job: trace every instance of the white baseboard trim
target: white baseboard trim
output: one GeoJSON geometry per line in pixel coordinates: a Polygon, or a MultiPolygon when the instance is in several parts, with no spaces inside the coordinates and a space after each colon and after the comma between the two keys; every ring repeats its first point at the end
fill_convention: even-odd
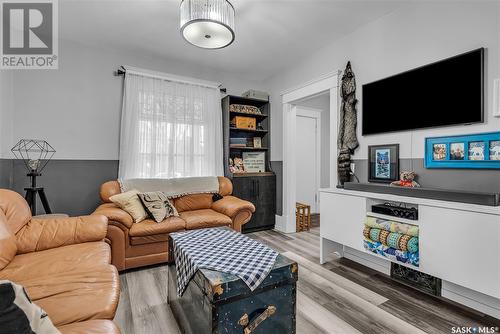
{"type": "Polygon", "coordinates": [[[446,298],[491,316],[500,319],[500,300],[490,296],[469,289],[444,280],[442,282],[442,297],[446,298]]]}
{"type": "Polygon", "coordinates": [[[274,230],[279,231],[279,232],[288,234],[289,233],[294,233],[296,232],[294,228],[293,230],[287,229],[287,225],[286,223],[288,219],[287,220],[288,217],[284,215],[281,216],[277,215],[276,214],[275,221],[275,226],[274,230]]]}

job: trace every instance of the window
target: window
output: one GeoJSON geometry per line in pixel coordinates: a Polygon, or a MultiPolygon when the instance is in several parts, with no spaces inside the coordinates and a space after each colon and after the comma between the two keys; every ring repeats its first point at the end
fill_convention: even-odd
{"type": "Polygon", "coordinates": [[[120,141],[120,159],[119,178],[170,178],[194,176],[222,175],[222,133],[220,97],[218,89],[173,82],[131,74],[126,74],[120,141]]]}

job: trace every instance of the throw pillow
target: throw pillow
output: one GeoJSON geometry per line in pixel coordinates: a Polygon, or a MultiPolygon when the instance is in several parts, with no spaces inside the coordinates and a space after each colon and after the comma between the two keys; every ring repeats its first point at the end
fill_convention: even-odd
{"type": "Polygon", "coordinates": [[[136,190],[131,190],[126,192],[111,196],[109,199],[116,204],[122,209],[130,214],[134,220],[135,224],[140,222],[148,217],[148,215],[143,206],[138,196],[139,192],[136,190]]]}
{"type": "Polygon", "coordinates": [[[7,280],[0,280],[0,333],[7,334],[30,334],[34,333],[41,334],[60,334],[51,321],[45,311],[31,301],[23,287],[7,280]]]}
{"type": "Polygon", "coordinates": [[[178,217],[179,217],[179,214],[177,210],[170,200],[167,200],[167,202],[165,202],[166,210],[167,208],[167,213],[165,217],[166,218],[173,216],[178,217]]]}
{"type": "Polygon", "coordinates": [[[160,224],[164,219],[172,216],[178,216],[177,210],[175,208],[164,193],[160,191],[150,192],[139,194],[138,195],[150,217],[160,224]]]}

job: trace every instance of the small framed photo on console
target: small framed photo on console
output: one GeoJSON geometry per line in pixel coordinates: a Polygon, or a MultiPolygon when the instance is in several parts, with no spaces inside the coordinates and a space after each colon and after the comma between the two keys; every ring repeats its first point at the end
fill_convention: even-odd
{"type": "Polygon", "coordinates": [[[425,138],[425,168],[472,169],[500,169],[500,132],[488,133],[457,136],[425,138]]]}
{"type": "Polygon", "coordinates": [[[388,183],[399,180],[399,144],[391,144],[387,145],[376,145],[368,147],[368,162],[369,166],[368,171],[369,173],[368,178],[368,182],[388,183]]]}

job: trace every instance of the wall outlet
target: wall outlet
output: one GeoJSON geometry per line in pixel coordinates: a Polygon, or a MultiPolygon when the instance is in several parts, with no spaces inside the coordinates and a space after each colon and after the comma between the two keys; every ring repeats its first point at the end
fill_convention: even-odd
{"type": "Polygon", "coordinates": [[[493,115],[496,117],[500,117],[500,79],[496,79],[494,80],[493,99],[493,115]]]}
{"type": "Polygon", "coordinates": [[[350,167],[352,175],[353,174],[355,174],[355,163],[351,162],[350,167]]]}

